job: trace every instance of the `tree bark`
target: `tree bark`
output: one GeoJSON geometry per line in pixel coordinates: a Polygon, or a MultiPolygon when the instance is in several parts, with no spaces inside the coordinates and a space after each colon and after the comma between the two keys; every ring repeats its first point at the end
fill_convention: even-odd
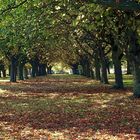
{"type": "Polygon", "coordinates": [[[100,67],[100,62],[98,50],[95,52],[95,79],[97,80],[101,80],[100,67]]]}
{"type": "Polygon", "coordinates": [[[24,64],[20,63],[19,62],[18,71],[18,79],[20,80],[24,80],[23,72],[24,64]]]}
{"type": "Polygon", "coordinates": [[[73,74],[78,74],[78,64],[72,64],[72,70],[73,74]]]}
{"type": "Polygon", "coordinates": [[[112,59],[114,67],[115,81],[115,83],[114,88],[121,89],[125,88],[124,87],[123,81],[122,70],[121,65],[121,61],[123,54],[118,45],[120,44],[111,36],[110,36],[112,51],[112,59]]]}
{"type": "MultiPolygon", "coordinates": [[[[125,53],[126,55],[126,67],[127,69],[126,74],[132,74],[132,60],[130,59],[129,48],[129,40],[128,38],[126,41],[125,53]]],[[[126,34],[128,37],[129,38],[129,34],[126,34]]]]}
{"type": "Polygon", "coordinates": [[[5,67],[2,71],[3,77],[6,77],[6,70],[5,67]]]}
{"type": "Polygon", "coordinates": [[[104,51],[102,47],[100,45],[99,49],[100,51],[101,65],[101,71],[102,73],[101,82],[105,84],[106,84],[110,83],[108,82],[107,71],[106,63],[104,51]]]}
{"type": "Polygon", "coordinates": [[[46,69],[46,65],[44,64],[39,64],[39,76],[43,76],[47,75],[46,69]]]}
{"type": "Polygon", "coordinates": [[[132,66],[129,60],[127,58],[127,74],[132,74],[131,66],[132,68],[132,66]]]}
{"type": "Polygon", "coordinates": [[[106,63],[106,68],[109,75],[110,73],[110,62],[108,58],[106,57],[105,59],[106,63]]]}
{"type": "Polygon", "coordinates": [[[89,61],[90,61],[87,56],[83,56],[82,60],[80,62],[81,65],[83,70],[83,75],[87,77],[91,77],[91,66],[89,61]]]}
{"type": "Polygon", "coordinates": [[[1,76],[6,77],[6,72],[5,65],[3,61],[0,61],[0,77],[3,77],[1,76]]]}
{"type": "Polygon", "coordinates": [[[28,76],[28,70],[26,66],[25,65],[23,69],[24,73],[24,78],[26,79],[30,78],[28,76]]]}
{"type": "Polygon", "coordinates": [[[49,73],[47,74],[52,74],[52,66],[48,66],[47,69],[47,73],[45,74],[49,73]]]}
{"type": "Polygon", "coordinates": [[[114,88],[121,89],[125,88],[124,87],[123,82],[122,72],[121,63],[121,58],[119,58],[120,56],[120,52],[121,54],[119,47],[118,49],[118,45],[117,47],[114,43],[114,46],[112,43],[112,58],[114,66],[115,81],[115,83],[114,88]]]}
{"type": "Polygon", "coordinates": [[[85,59],[86,72],[86,77],[91,77],[91,73],[90,66],[88,58],[85,59]]]}
{"type": "Polygon", "coordinates": [[[35,60],[31,62],[32,68],[32,76],[31,74],[32,77],[39,76],[39,66],[38,62],[36,62],[35,60]]]}
{"type": "Polygon", "coordinates": [[[14,57],[11,58],[11,62],[10,75],[10,82],[16,82],[16,78],[17,68],[17,59],[14,57]]]}
{"type": "Polygon", "coordinates": [[[131,45],[130,51],[132,59],[133,69],[134,73],[133,71],[134,77],[134,86],[133,90],[134,94],[133,92],[134,97],[140,98],[140,46],[138,42],[138,36],[136,31],[132,31],[130,37],[130,47],[131,45]]]}
{"type": "Polygon", "coordinates": [[[31,77],[35,77],[36,75],[36,74],[35,68],[36,70],[35,66],[36,67],[34,63],[34,62],[31,63],[32,66],[32,70],[31,77]]]}
{"type": "Polygon", "coordinates": [[[95,70],[91,69],[90,74],[92,79],[95,79],[95,76],[94,71],[95,70]]]}

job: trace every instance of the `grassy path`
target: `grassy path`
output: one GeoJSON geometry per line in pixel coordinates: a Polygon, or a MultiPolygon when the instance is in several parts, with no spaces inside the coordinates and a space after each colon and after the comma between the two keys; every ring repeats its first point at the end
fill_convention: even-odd
{"type": "Polygon", "coordinates": [[[140,126],[140,100],[131,98],[132,93],[130,89],[120,90],[116,90],[110,89],[110,86],[105,85],[101,85],[96,81],[91,80],[86,78],[77,76],[61,75],[52,75],[54,76],[41,77],[24,81],[20,81],[16,83],[4,82],[0,82],[0,140],[58,140],[140,140],[140,136],[139,132],[140,126]]]}

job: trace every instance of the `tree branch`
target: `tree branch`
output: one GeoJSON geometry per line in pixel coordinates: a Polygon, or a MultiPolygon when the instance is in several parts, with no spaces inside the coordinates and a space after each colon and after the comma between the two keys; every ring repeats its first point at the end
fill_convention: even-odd
{"type": "Polygon", "coordinates": [[[133,1],[135,0],[131,1],[128,1],[124,0],[122,3],[121,0],[118,4],[115,0],[88,0],[88,2],[97,4],[102,5],[107,7],[111,7],[115,9],[126,11],[140,11],[140,3],[133,1]]]}
{"type": "Polygon", "coordinates": [[[2,9],[0,15],[1,15],[10,10],[15,9],[19,7],[28,1],[29,0],[25,0],[20,3],[16,5],[12,6],[8,5],[7,8],[6,7],[3,11],[2,9]]]}

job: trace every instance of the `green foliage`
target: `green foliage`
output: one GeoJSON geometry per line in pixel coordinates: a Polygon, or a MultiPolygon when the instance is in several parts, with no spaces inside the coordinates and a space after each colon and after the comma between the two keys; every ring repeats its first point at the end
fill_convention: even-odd
{"type": "Polygon", "coordinates": [[[0,12],[1,10],[0,19],[1,19],[0,26],[0,46],[1,54],[10,60],[14,57],[19,63],[37,61],[38,64],[52,64],[56,62],[61,62],[65,63],[70,66],[77,63],[85,62],[85,58],[88,59],[90,70],[95,66],[95,60],[97,53],[100,60],[101,56],[101,49],[104,55],[104,60],[109,59],[110,62],[112,58],[111,57],[112,53],[111,50],[112,44],[116,46],[112,49],[119,49],[119,59],[123,60],[127,58],[122,56],[127,53],[130,37],[130,32],[136,30],[139,32],[138,22],[137,20],[139,16],[139,2],[131,1],[91,1],[67,0],[63,1],[39,0],[30,0],[32,1],[25,0],[21,1],[17,0],[13,0],[7,1],[1,1],[0,12]]]}

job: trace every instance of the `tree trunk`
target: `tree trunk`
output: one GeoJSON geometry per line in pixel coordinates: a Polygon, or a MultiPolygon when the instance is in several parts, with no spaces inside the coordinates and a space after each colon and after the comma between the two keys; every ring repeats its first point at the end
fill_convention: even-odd
{"type": "Polygon", "coordinates": [[[120,52],[120,48],[119,50],[118,46],[114,45],[112,45],[112,58],[114,66],[115,81],[114,89],[115,88],[120,89],[124,88],[123,81],[122,72],[121,63],[120,52]]]}
{"type": "Polygon", "coordinates": [[[31,63],[32,67],[32,70],[31,77],[35,77],[36,75],[35,67],[36,67],[34,63],[34,62],[31,63]]]}
{"type": "Polygon", "coordinates": [[[86,67],[87,66],[83,65],[83,76],[86,76],[86,67]]]}
{"type": "Polygon", "coordinates": [[[8,70],[9,77],[10,75],[11,69],[11,65],[9,65],[8,68],[9,72],[8,70]]]}
{"type": "Polygon", "coordinates": [[[4,62],[1,62],[0,67],[0,76],[1,78],[3,74],[3,77],[6,77],[6,71],[4,62]]]}
{"type": "Polygon", "coordinates": [[[121,65],[121,61],[123,54],[119,47],[118,48],[119,43],[115,40],[114,39],[111,35],[110,37],[112,50],[112,59],[114,67],[115,81],[115,83],[114,88],[121,89],[125,88],[124,87],[123,82],[122,70],[121,65]]]}
{"type": "Polygon", "coordinates": [[[95,70],[91,69],[90,74],[92,76],[89,76],[93,79],[95,79],[95,76],[94,71],[95,70]]]}
{"type": "MultiPolygon", "coordinates": [[[[133,62],[134,72],[134,96],[138,98],[140,98],[140,64],[136,63],[138,62],[133,62]]],[[[140,58],[140,57],[139,56],[139,58],[140,58]]]]}
{"type": "Polygon", "coordinates": [[[91,75],[91,74],[90,71],[91,73],[89,61],[87,57],[85,61],[86,71],[86,77],[90,77],[91,75]]]}
{"type": "Polygon", "coordinates": [[[131,50],[130,51],[132,59],[133,69],[134,73],[133,71],[134,77],[134,90],[133,88],[134,92],[133,90],[134,94],[133,93],[134,97],[140,98],[140,46],[138,42],[138,36],[136,31],[132,31],[134,32],[131,32],[130,39],[130,44],[131,48],[130,48],[131,50]]]}
{"type": "Polygon", "coordinates": [[[24,64],[20,63],[18,67],[18,76],[19,80],[24,80],[23,72],[24,64]]]}
{"type": "Polygon", "coordinates": [[[110,68],[111,67],[107,66],[107,71],[109,75],[110,73],[110,68]]]}
{"type": "Polygon", "coordinates": [[[102,70],[102,75],[101,82],[105,84],[109,84],[107,75],[107,71],[106,64],[105,65],[104,61],[100,62],[102,63],[101,72],[102,70]]]}
{"type": "Polygon", "coordinates": [[[30,78],[28,76],[28,70],[26,66],[25,65],[23,69],[24,71],[24,78],[26,79],[30,78]]]}
{"type": "Polygon", "coordinates": [[[46,65],[44,64],[39,64],[39,76],[43,76],[47,75],[46,69],[46,65]]]}
{"type": "MultiPolygon", "coordinates": [[[[42,64],[42,72],[43,76],[46,76],[47,74],[46,70],[47,66],[46,64],[42,64]]],[[[51,69],[51,74],[52,72],[52,67],[51,69]]]]}
{"type": "Polygon", "coordinates": [[[11,62],[10,75],[10,81],[12,82],[16,82],[16,78],[17,68],[17,59],[14,57],[11,58],[11,62]]]}
{"type": "MultiPolygon", "coordinates": [[[[49,73],[47,74],[52,74],[52,66],[48,66],[47,69],[47,73],[45,74],[49,73]]],[[[45,69],[46,69],[46,68],[45,67],[45,69]]]]}
{"type": "Polygon", "coordinates": [[[2,71],[3,75],[3,77],[6,77],[6,70],[4,68],[2,71]]]}
{"type": "Polygon", "coordinates": [[[106,56],[105,62],[106,60],[106,68],[109,75],[110,73],[110,62],[108,58],[106,56]]]}
{"type": "Polygon", "coordinates": [[[42,68],[42,64],[39,64],[39,76],[43,76],[42,68]]]}
{"type": "Polygon", "coordinates": [[[100,67],[100,61],[98,51],[96,51],[95,54],[95,79],[97,80],[101,80],[100,67]]]}
{"type": "Polygon", "coordinates": [[[104,51],[102,47],[99,47],[100,52],[101,64],[101,71],[102,73],[101,82],[105,84],[106,84],[110,83],[108,82],[107,71],[106,63],[104,51]]]}
{"type": "Polygon", "coordinates": [[[79,75],[83,75],[83,68],[81,64],[79,64],[78,67],[78,71],[79,75]]]}
{"type": "Polygon", "coordinates": [[[85,76],[86,76],[86,67],[84,63],[84,62],[83,58],[80,62],[80,63],[82,67],[82,75],[85,76]]]}
{"type": "MultiPolygon", "coordinates": [[[[128,43],[129,45],[129,41],[126,45],[125,50],[126,58],[127,66],[127,70],[126,74],[132,74],[132,62],[130,58],[129,50],[129,46],[128,43]]],[[[128,35],[129,37],[129,34],[128,35]]]]}
{"type": "Polygon", "coordinates": [[[31,62],[32,68],[32,76],[31,74],[32,77],[39,76],[39,68],[38,70],[39,65],[38,62],[34,61],[31,62]]]}
{"type": "Polygon", "coordinates": [[[35,63],[35,70],[36,76],[39,76],[39,65],[36,61],[35,63]]]}
{"type": "Polygon", "coordinates": [[[132,64],[131,66],[130,60],[127,59],[127,74],[132,74],[132,69],[131,71],[132,64]]]}
{"type": "Polygon", "coordinates": [[[73,74],[78,74],[78,64],[73,64],[72,66],[72,70],[73,74]]]}
{"type": "Polygon", "coordinates": [[[91,66],[89,62],[89,58],[88,60],[87,56],[83,56],[80,62],[80,63],[82,67],[83,74],[81,74],[87,77],[91,77],[91,70],[90,66],[91,66]]]}

